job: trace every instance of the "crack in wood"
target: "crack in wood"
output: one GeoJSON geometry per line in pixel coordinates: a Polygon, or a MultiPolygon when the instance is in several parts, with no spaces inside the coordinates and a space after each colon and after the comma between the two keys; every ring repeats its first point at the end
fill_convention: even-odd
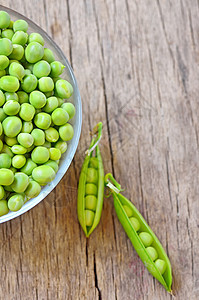
{"type": "Polygon", "coordinates": [[[98,279],[97,270],[96,263],[95,252],[93,255],[94,266],[93,267],[94,274],[95,284],[95,288],[97,289],[98,293],[98,300],[102,300],[101,290],[100,289],[98,283],[98,279]]]}

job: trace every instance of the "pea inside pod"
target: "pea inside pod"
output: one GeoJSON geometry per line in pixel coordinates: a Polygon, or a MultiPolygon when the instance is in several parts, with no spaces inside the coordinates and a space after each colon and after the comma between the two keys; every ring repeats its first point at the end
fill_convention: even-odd
{"type": "Polygon", "coordinates": [[[98,143],[101,137],[102,128],[102,124],[103,123],[99,122],[96,127],[98,132],[98,136],[96,138],[94,137],[91,143],[86,157],[83,164],[80,175],[78,189],[78,195],[77,206],[78,218],[81,225],[85,233],[86,237],[89,237],[92,232],[98,224],[100,220],[102,209],[103,204],[104,182],[104,172],[102,160],[98,143]],[[95,164],[95,168],[90,167],[90,163],[94,157],[96,162],[95,164]]]}
{"type": "Polygon", "coordinates": [[[105,185],[110,188],[114,201],[114,205],[117,216],[126,233],[131,241],[134,247],[144,264],[150,273],[163,285],[167,291],[171,293],[172,278],[172,274],[170,262],[161,244],[158,239],[144,219],[143,217],[132,203],[120,193],[121,187],[116,181],[110,173],[105,176],[105,185]]]}

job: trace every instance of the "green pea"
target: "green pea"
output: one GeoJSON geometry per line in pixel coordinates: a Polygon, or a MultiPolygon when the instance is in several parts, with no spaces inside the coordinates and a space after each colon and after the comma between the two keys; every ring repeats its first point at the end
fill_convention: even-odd
{"type": "MultiPolygon", "coordinates": [[[[54,77],[52,78],[55,84],[58,80],[59,80],[63,79],[59,76],[60,77],[54,77]]],[[[60,99],[61,99],[61,98],[60,97],[60,99]]],[[[63,104],[63,103],[62,102],[62,104],[63,104]]]]}
{"type": "Polygon", "coordinates": [[[133,212],[131,208],[129,206],[125,205],[123,205],[123,209],[124,209],[126,213],[129,218],[133,216],[133,212]]]}
{"type": "Polygon", "coordinates": [[[3,132],[3,128],[1,122],[0,123],[0,136],[2,136],[3,132]]]}
{"type": "Polygon", "coordinates": [[[5,38],[1,38],[0,41],[0,55],[3,55],[8,56],[12,53],[13,47],[12,43],[9,39],[5,38]]]}
{"type": "Polygon", "coordinates": [[[89,163],[89,167],[93,168],[98,169],[98,161],[97,157],[93,157],[95,156],[91,157],[89,163]]]}
{"type": "Polygon", "coordinates": [[[26,163],[26,159],[24,155],[15,155],[12,159],[12,166],[17,169],[21,169],[25,164],[26,163]]]}
{"type": "Polygon", "coordinates": [[[19,19],[15,21],[13,25],[13,29],[15,32],[20,31],[22,31],[27,32],[28,28],[28,23],[24,20],[19,19]]]}
{"type": "Polygon", "coordinates": [[[51,50],[48,48],[44,48],[44,55],[42,59],[46,61],[50,64],[51,63],[55,60],[54,54],[53,54],[52,50],[51,50]]]}
{"type": "Polygon", "coordinates": [[[10,194],[10,192],[13,192],[12,188],[10,187],[12,186],[4,186],[4,191],[5,189],[6,194],[5,198],[7,199],[10,194]]]}
{"type": "Polygon", "coordinates": [[[15,154],[25,154],[27,151],[27,149],[21,145],[14,145],[11,147],[11,151],[15,154]]]}
{"type": "Polygon", "coordinates": [[[29,176],[31,175],[33,170],[37,167],[37,164],[34,162],[29,158],[28,158],[25,164],[21,169],[21,173],[22,172],[29,176]]]}
{"type": "Polygon", "coordinates": [[[60,150],[62,154],[66,152],[67,148],[67,143],[62,141],[59,141],[55,144],[55,148],[61,149],[60,150]]]}
{"type": "Polygon", "coordinates": [[[3,108],[0,108],[0,122],[4,122],[3,121],[6,117],[7,116],[3,110],[3,108]]]}
{"type": "Polygon", "coordinates": [[[44,92],[45,96],[48,98],[54,95],[54,90],[52,91],[44,92]]]}
{"type": "Polygon", "coordinates": [[[51,77],[43,77],[39,79],[38,82],[38,86],[40,91],[45,92],[53,91],[54,87],[54,83],[51,77]]]}
{"type": "Polygon", "coordinates": [[[45,141],[45,144],[44,142],[43,147],[48,148],[48,149],[51,148],[51,143],[47,141],[45,141]]]}
{"type": "Polygon", "coordinates": [[[18,80],[20,80],[21,81],[25,75],[25,72],[24,68],[21,64],[14,62],[10,64],[9,69],[9,74],[18,78],[18,80]]]}
{"type": "Polygon", "coordinates": [[[56,174],[54,170],[49,166],[45,165],[41,165],[41,166],[34,168],[33,173],[32,171],[32,176],[34,180],[38,182],[40,185],[44,185],[50,182],[54,179],[56,174]]]}
{"type": "Polygon", "coordinates": [[[44,165],[50,166],[55,172],[56,173],[57,173],[59,166],[58,168],[58,163],[57,162],[52,160],[48,160],[44,165]]]}
{"type": "Polygon", "coordinates": [[[15,174],[17,171],[17,169],[12,166],[11,165],[10,170],[15,174]]]}
{"type": "Polygon", "coordinates": [[[129,219],[133,227],[136,232],[140,229],[140,224],[137,218],[133,217],[129,217],[131,218],[129,219]]]}
{"type": "Polygon", "coordinates": [[[49,127],[46,131],[45,129],[45,139],[50,142],[54,142],[53,143],[57,141],[59,139],[59,135],[58,131],[54,128],[53,127],[49,127]]]}
{"type": "Polygon", "coordinates": [[[87,183],[85,187],[85,195],[92,195],[97,196],[97,186],[95,184],[91,183],[87,183]]]}
{"type": "Polygon", "coordinates": [[[34,121],[35,124],[38,128],[46,130],[47,129],[50,127],[51,121],[51,116],[49,114],[45,113],[39,113],[35,116],[34,121]]]}
{"type": "Polygon", "coordinates": [[[49,150],[50,158],[51,160],[55,160],[55,161],[60,159],[61,157],[61,151],[59,149],[55,148],[50,148],[49,150]]]}
{"type": "Polygon", "coordinates": [[[48,76],[50,73],[51,68],[50,65],[47,61],[43,60],[40,61],[35,64],[34,65],[33,70],[33,74],[38,78],[40,78],[48,76]]]}
{"type": "Polygon", "coordinates": [[[75,107],[73,104],[68,102],[69,103],[64,103],[61,105],[61,109],[62,108],[67,112],[69,116],[69,120],[73,118],[76,112],[75,107]]]}
{"type": "Polygon", "coordinates": [[[14,137],[18,135],[18,134],[21,130],[22,126],[22,122],[21,122],[20,118],[19,118],[15,116],[11,116],[4,119],[2,123],[4,132],[6,136],[10,137],[14,137]]]}
{"type": "Polygon", "coordinates": [[[96,210],[97,198],[93,195],[87,195],[85,198],[85,208],[89,210],[95,211],[96,210]]]}
{"type": "Polygon", "coordinates": [[[29,97],[27,93],[23,91],[19,91],[17,92],[18,98],[18,100],[20,104],[27,103],[28,103],[29,99],[29,97]]]}
{"type": "Polygon", "coordinates": [[[73,127],[69,124],[68,123],[59,127],[59,132],[60,138],[64,141],[68,141],[72,139],[74,134],[74,132],[73,127]]]}
{"type": "Polygon", "coordinates": [[[43,130],[36,128],[32,130],[31,134],[34,140],[34,145],[36,146],[40,146],[44,144],[45,142],[45,134],[43,130]]]}
{"type": "Polygon", "coordinates": [[[17,137],[17,139],[20,145],[21,145],[26,148],[28,148],[32,146],[34,141],[34,140],[31,134],[27,133],[20,133],[17,137]]]}
{"type": "Polygon", "coordinates": [[[93,183],[97,184],[98,180],[98,171],[97,173],[96,169],[92,168],[88,168],[87,171],[87,175],[86,182],[89,183],[93,183]]]}
{"type": "Polygon", "coordinates": [[[13,48],[12,52],[9,56],[9,59],[12,60],[17,60],[16,62],[19,60],[21,60],[24,54],[24,49],[21,45],[13,44],[13,48]]]}
{"type": "Polygon", "coordinates": [[[0,70],[3,70],[7,68],[9,64],[9,61],[8,57],[4,55],[0,55],[0,70]]]}
{"type": "Polygon", "coordinates": [[[10,170],[6,168],[1,168],[0,171],[0,185],[7,186],[11,185],[14,180],[14,173],[10,170]]]}
{"type": "Polygon", "coordinates": [[[6,29],[2,31],[1,37],[4,38],[9,38],[7,39],[12,40],[13,34],[14,36],[14,31],[11,29],[6,29]]]}
{"type": "Polygon", "coordinates": [[[63,105],[64,101],[64,100],[58,97],[57,100],[58,98],[58,107],[61,107],[63,105]]]}
{"type": "Polygon", "coordinates": [[[5,168],[9,169],[11,165],[11,157],[6,153],[1,153],[0,156],[0,168],[5,168]]]}
{"type": "Polygon", "coordinates": [[[15,194],[9,198],[8,201],[8,207],[10,210],[11,211],[15,212],[19,210],[20,210],[24,203],[24,198],[22,194],[15,194]]]}
{"type": "Polygon", "coordinates": [[[6,215],[9,211],[8,204],[9,203],[5,200],[1,200],[0,203],[0,216],[6,215]]]}
{"type": "Polygon", "coordinates": [[[141,232],[139,235],[140,238],[145,247],[148,247],[152,244],[153,240],[152,236],[148,233],[146,232],[141,232]]]}
{"type": "Polygon", "coordinates": [[[40,146],[36,146],[38,147],[35,147],[31,154],[31,158],[33,161],[34,162],[38,164],[42,164],[48,161],[48,160],[50,156],[48,149],[45,149],[47,148],[40,146]]]}
{"type": "Polygon", "coordinates": [[[17,101],[13,100],[10,100],[8,101],[4,104],[3,109],[5,113],[5,114],[9,115],[13,116],[11,115],[15,115],[19,112],[20,108],[20,104],[17,101]]]}
{"type": "Polygon", "coordinates": [[[65,67],[62,63],[58,61],[55,61],[50,64],[51,70],[50,76],[53,77],[57,77],[62,74],[65,67]]]}
{"type": "Polygon", "coordinates": [[[20,84],[19,86],[19,81],[16,77],[7,75],[8,76],[4,76],[0,78],[0,88],[3,90],[10,92],[16,92],[19,88],[20,84]]]}
{"type": "Polygon", "coordinates": [[[39,43],[43,46],[44,46],[44,40],[42,36],[38,33],[31,33],[29,36],[28,43],[34,42],[38,42],[39,43]]]}
{"type": "Polygon", "coordinates": [[[36,76],[35,76],[32,74],[28,75],[25,75],[23,79],[23,82],[21,83],[21,87],[26,93],[30,93],[36,89],[37,85],[37,80],[36,76]]]}
{"type": "Polygon", "coordinates": [[[18,94],[14,92],[5,92],[4,95],[5,95],[5,99],[6,101],[13,100],[18,101],[18,94]]]}
{"type": "Polygon", "coordinates": [[[166,269],[166,265],[165,261],[161,259],[157,259],[155,262],[156,267],[159,271],[161,275],[162,274],[164,273],[166,269]]]}
{"type": "Polygon", "coordinates": [[[20,60],[22,59],[24,54],[24,50],[23,46],[22,46],[18,44],[13,44],[13,48],[11,54],[9,55],[9,59],[20,60]]]}
{"type": "Polygon", "coordinates": [[[42,92],[38,91],[34,90],[36,91],[32,91],[30,94],[29,98],[29,102],[37,109],[39,109],[45,106],[46,102],[46,97],[42,92]]]}
{"type": "Polygon", "coordinates": [[[11,138],[6,136],[4,137],[5,143],[9,146],[13,146],[13,145],[17,144],[17,140],[16,137],[11,138]]]}
{"type": "Polygon", "coordinates": [[[53,96],[48,98],[47,97],[46,104],[43,108],[43,112],[44,111],[48,113],[50,113],[54,111],[58,106],[58,101],[56,97],[53,96]]]}
{"type": "Polygon", "coordinates": [[[4,70],[0,70],[0,78],[6,75],[6,71],[4,70]]]}
{"type": "Polygon", "coordinates": [[[26,190],[25,191],[25,195],[30,198],[33,198],[38,196],[41,190],[41,186],[36,181],[32,180],[33,181],[30,181],[28,186],[26,190]]]}
{"type": "Polygon", "coordinates": [[[32,42],[30,43],[29,43],[25,50],[25,54],[26,60],[30,63],[35,63],[42,59],[42,58],[44,55],[44,49],[42,45],[37,42],[32,42]]]}
{"type": "Polygon", "coordinates": [[[28,69],[23,70],[25,71],[25,75],[31,75],[32,74],[30,70],[28,69]]]}
{"type": "Polygon", "coordinates": [[[30,152],[34,149],[35,145],[33,144],[31,147],[27,148],[27,150],[28,154],[27,152],[28,157],[30,157],[30,153],[28,152],[30,152]]]}
{"type": "Polygon", "coordinates": [[[4,11],[0,11],[0,28],[3,29],[7,28],[9,26],[10,22],[10,17],[8,13],[4,11]]]}
{"type": "Polygon", "coordinates": [[[27,187],[29,183],[29,179],[27,175],[21,172],[16,172],[14,175],[14,180],[12,184],[11,183],[11,187],[16,193],[20,193],[24,192],[27,187]]]}
{"type": "Polygon", "coordinates": [[[0,151],[2,151],[3,147],[3,143],[1,139],[0,141],[0,151]]]}
{"type": "Polygon", "coordinates": [[[42,109],[35,109],[35,115],[43,111],[42,110],[42,109]]]}
{"type": "Polygon", "coordinates": [[[95,216],[94,212],[90,210],[85,210],[85,218],[86,226],[92,226],[94,220],[94,216],[95,216]]]}
{"type": "Polygon", "coordinates": [[[33,123],[30,121],[24,121],[22,124],[21,134],[22,133],[30,133],[33,129],[33,123]]]}
{"type": "Polygon", "coordinates": [[[0,106],[2,106],[5,102],[5,97],[4,93],[0,90],[0,106]]]}
{"type": "Polygon", "coordinates": [[[23,31],[18,31],[16,32],[15,32],[12,38],[12,42],[13,44],[17,44],[23,46],[27,43],[28,38],[28,34],[23,31]]]}
{"type": "Polygon", "coordinates": [[[56,93],[58,96],[59,97],[63,99],[66,98],[70,98],[73,93],[73,89],[72,85],[67,81],[62,79],[57,81],[56,81],[55,85],[55,89],[56,93]]]}
{"type": "Polygon", "coordinates": [[[9,25],[8,28],[13,29],[13,24],[15,23],[11,20],[9,25]]]}
{"type": "Polygon", "coordinates": [[[35,109],[31,104],[27,103],[23,103],[20,108],[19,116],[20,116],[22,120],[23,118],[23,120],[28,122],[32,120],[35,114],[35,109]]]}
{"type": "Polygon", "coordinates": [[[146,250],[151,258],[153,260],[151,261],[155,261],[158,257],[158,254],[155,248],[153,247],[147,247],[146,250]]]}
{"type": "Polygon", "coordinates": [[[4,188],[1,186],[0,187],[0,200],[2,200],[4,198],[5,194],[4,188]]]}
{"type": "MultiPolygon", "coordinates": [[[[25,68],[31,71],[31,75],[33,71],[34,64],[30,63],[25,60],[25,62],[23,64],[25,68]]],[[[36,77],[36,76],[35,75],[35,77],[36,77]]]]}
{"type": "Polygon", "coordinates": [[[3,144],[3,146],[1,150],[2,153],[6,153],[12,158],[14,155],[10,147],[5,144],[3,144]]]}
{"type": "Polygon", "coordinates": [[[69,115],[68,114],[64,109],[60,108],[56,108],[52,113],[52,120],[54,124],[59,126],[62,125],[66,124],[69,119],[69,115]]]}

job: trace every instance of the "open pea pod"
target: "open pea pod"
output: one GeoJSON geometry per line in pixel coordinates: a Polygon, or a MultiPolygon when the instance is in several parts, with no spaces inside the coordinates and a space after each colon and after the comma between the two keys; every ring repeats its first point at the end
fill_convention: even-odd
{"type": "Polygon", "coordinates": [[[168,292],[172,293],[171,289],[172,281],[172,272],[170,262],[167,255],[158,239],[147,223],[143,217],[132,203],[131,201],[130,201],[120,193],[121,189],[120,185],[116,181],[110,173],[105,176],[105,185],[109,187],[113,196],[115,210],[118,218],[136,251],[144,264],[148,270],[165,288],[168,292]],[[143,236],[148,238],[148,240],[143,239],[143,236]]]}
{"type": "Polygon", "coordinates": [[[102,124],[100,121],[95,128],[98,132],[97,137],[94,137],[87,152],[87,154],[81,169],[79,180],[78,189],[77,207],[78,219],[83,230],[84,230],[86,237],[89,237],[90,235],[97,226],[100,220],[103,205],[104,187],[104,173],[103,164],[98,144],[101,138],[102,130],[102,124]]]}

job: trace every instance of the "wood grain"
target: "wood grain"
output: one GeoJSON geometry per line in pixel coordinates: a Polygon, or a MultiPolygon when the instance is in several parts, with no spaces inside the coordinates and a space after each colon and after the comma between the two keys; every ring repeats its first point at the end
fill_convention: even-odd
{"type": "Polygon", "coordinates": [[[76,212],[76,201],[78,177],[84,157],[84,152],[90,141],[89,132],[98,121],[103,120],[104,132],[101,148],[106,172],[112,172],[125,190],[124,194],[135,204],[159,238],[169,255],[173,270],[173,289],[177,299],[199,299],[199,294],[198,213],[199,179],[199,125],[198,121],[199,109],[199,64],[199,4],[197,0],[156,1],[142,0],[58,0],[31,0],[2,0],[1,4],[11,7],[30,18],[48,32],[60,46],[70,61],[75,73],[81,93],[83,108],[83,123],[81,139],[73,163],[61,182],[45,200],[30,211],[14,220],[1,225],[0,237],[2,246],[0,252],[1,272],[0,299],[107,299],[172,299],[161,286],[145,269],[118,221],[114,211],[112,199],[105,199],[101,222],[87,242],[78,222],[76,212]]]}

